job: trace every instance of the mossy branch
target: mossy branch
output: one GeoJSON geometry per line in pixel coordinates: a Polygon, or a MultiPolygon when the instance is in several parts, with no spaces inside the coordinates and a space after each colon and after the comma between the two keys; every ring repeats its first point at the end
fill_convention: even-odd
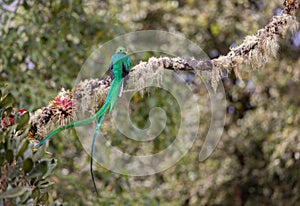
{"type": "MultiPolygon", "coordinates": [[[[158,68],[176,70],[185,70],[210,71],[210,80],[213,88],[216,88],[221,79],[221,75],[224,70],[228,72],[234,71],[238,78],[240,78],[239,67],[242,64],[250,65],[253,69],[261,68],[273,58],[277,56],[279,45],[278,40],[285,37],[288,31],[295,32],[299,25],[296,19],[295,14],[300,5],[300,0],[284,0],[284,8],[281,14],[273,17],[270,22],[263,28],[258,30],[256,34],[247,36],[243,42],[238,46],[232,49],[227,55],[221,56],[210,61],[186,60],[179,57],[174,58],[166,57],[157,58],[153,57],[146,62],[142,62],[132,68],[129,77],[132,78],[138,78],[139,74],[155,72],[153,68],[158,68]]],[[[78,102],[89,102],[89,105],[81,104],[75,109],[87,111],[95,112],[104,101],[110,86],[111,80],[109,76],[102,80],[96,79],[91,79],[80,82],[71,92],[62,90],[55,99],[57,99],[68,102],[75,98],[78,102]]],[[[72,104],[59,105],[57,101],[51,101],[49,105],[38,110],[31,116],[31,127],[29,135],[36,140],[43,138],[49,128],[58,121],[64,124],[70,118],[74,108],[72,104]]]]}

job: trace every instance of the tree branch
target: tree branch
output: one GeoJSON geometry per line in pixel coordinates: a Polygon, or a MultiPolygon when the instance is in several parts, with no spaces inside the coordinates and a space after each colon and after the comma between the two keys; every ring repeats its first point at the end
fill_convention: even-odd
{"type": "MultiPolygon", "coordinates": [[[[219,57],[210,61],[186,60],[179,57],[174,58],[166,57],[156,58],[152,57],[146,62],[142,62],[132,68],[129,74],[129,78],[139,79],[141,73],[155,73],[155,69],[186,70],[192,70],[197,72],[206,71],[210,72],[210,82],[215,89],[221,79],[221,75],[224,70],[228,72],[234,71],[239,78],[239,66],[242,64],[248,64],[254,69],[260,68],[277,55],[279,47],[278,40],[286,35],[288,31],[295,32],[299,25],[296,19],[295,14],[300,5],[300,0],[284,0],[284,9],[281,14],[273,17],[270,23],[263,28],[257,31],[256,35],[251,35],[246,37],[242,44],[231,50],[227,55],[219,57]]],[[[36,140],[42,139],[50,128],[58,121],[64,124],[71,119],[74,105],[70,104],[63,105],[55,100],[65,100],[68,104],[74,99],[77,101],[76,110],[88,111],[93,115],[98,110],[99,106],[104,102],[111,83],[110,77],[107,77],[102,80],[96,79],[91,79],[82,81],[70,92],[63,89],[54,100],[49,103],[49,105],[38,110],[32,116],[30,121],[32,126],[28,135],[36,140]]]]}

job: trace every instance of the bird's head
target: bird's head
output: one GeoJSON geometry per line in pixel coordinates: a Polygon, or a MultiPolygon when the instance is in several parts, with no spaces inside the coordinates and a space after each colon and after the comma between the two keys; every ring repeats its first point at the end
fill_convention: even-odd
{"type": "Polygon", "coordinates": [[[125,47],[121,47],[121,46],[117,48],[115,53],[120,53],[127,54],[127,51],[125,47]]]}

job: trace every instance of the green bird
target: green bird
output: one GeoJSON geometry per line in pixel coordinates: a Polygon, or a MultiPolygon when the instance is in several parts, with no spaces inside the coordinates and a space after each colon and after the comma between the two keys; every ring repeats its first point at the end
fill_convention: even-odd
{"type": "Polygon", "coordinates": [[[72,127],[81,126],[91,123],[97,119],[98,121],[95,130],[92,142],[91,154],[90,165],[90,170],[94,187],[97,194],[99,194],[95,183],[93,171],[93,165],[94,147],[96,138],[98,134],[99,129],[106,113],[112,110],[115,104],[120,93],[123,82],[123,78],[128,74],[131,67],[132,63],[130,59],[127,55],[127,50],[123,47],[118,47],[115,53],[111,58],[109,63],[110,75],[112,80],[110,88],[107,97],[103,106],[99,110],[96,114],[89,118],[80,121],[74,122],[58,128],[49,133],[46,137],[37,144],[36,147],[37,148],[44,144],[50,138],[61,131],[72,127]]]}

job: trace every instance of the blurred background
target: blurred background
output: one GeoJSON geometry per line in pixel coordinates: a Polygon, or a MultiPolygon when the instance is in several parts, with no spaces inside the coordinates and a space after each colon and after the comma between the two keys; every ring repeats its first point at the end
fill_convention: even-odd
{"type": "MultiPolygon", "coordinates": [[[[278,57],[259,70],[254,71],[243,65],[242,72],[243,83],[232,74],[222,78],[227,97],[227,114],[224,132],[217,147],[209,159],[203,162],[197,161],[202,142],[196,141],[189,153],[173,167],[155,175],[143,177],[128,177],[112,173],[97,165],[95,171],[100,197],[95,196],[89,172],[89,158],[72,130],[64,132],[51,140],[45,159],[57,158],[57,165],[49,179],[55,183],[48,189],[49,195],[46,202],[51,205],[212,205],[297,205],[300,201],[300,95],[300,59],[300,29],[294,34],[289,34],[281,41],[278,57]]],[[[283,1],[237,0],[228,1],[216,0],[184,0],[162,1],[126,0],[122,1],[114,0],[95,1],[71,0],[36,1],[30,0],[2,0],[0,5],[0,85],[2,89],[12,94],[15,99],[14,107],[23,108],[31,112],[48,104],[51,99],[57,95],[61,88],[71,89],[81,66],[95,48],[117,36],[133,31],[154,29],[180,33],[197,44],[212,58],[227,54],[231,48],[241,43],[245,36],[253,34],[268,23],[273,16],[280,13],[283,1]]],[[[147,96],[137,96],[133,101],[136,105],[134,119],[137,125],[143,127],[148,116],[148,112],[144,105],[150,104],[147,96]]],[[[114,134],[111,139],[114,145],[133,151],[140,146],[123,140],[118,134],[114,134]]],[[[163,138],[151,142],[151,150],[157,152],[166,147],[173,139],[163,138]]],[[[172,108],[173,102],[163,101],[154,98],[155,104],[172,108]]],[[[200,126],[201,131],[205,132],[209,126],[209,122],[203,121],[200,126]]],[[[171,129],[177,126],[176,115],[168,123],[171,129]]],[[[162,98],[167,94],[161,92],[162,98]]]]}

